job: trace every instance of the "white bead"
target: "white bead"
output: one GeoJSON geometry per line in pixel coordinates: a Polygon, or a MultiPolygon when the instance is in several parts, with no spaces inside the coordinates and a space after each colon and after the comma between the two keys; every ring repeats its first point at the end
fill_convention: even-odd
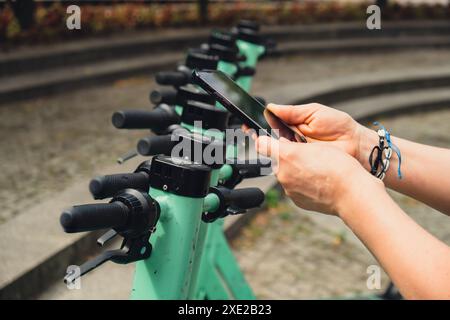
{"type": "Polygon", "coordinates": [[[384,159],[383,162],[384,167],[384,171],[385,173],[388,169],[390,165],[390,163],[389,159],[384,159]]]}
{"type": "Polygon", "coordinates": [[[383,137],[384,139],[385,135],[385,130],[381,129],[380,128],[377,132],[378,136],[383,137]]]}
{"type": "Polygon", "coordinates": [[[380,180],[384,180],[385,176],[385,172],[383,172],[379,177],[380,180]]]}
{"type": "Polygon", "coordinates": [[[384,149],[384,152],[386,159],[390,159],[392,156],[392,149],[389,147],[388,147],[384,149]]]}

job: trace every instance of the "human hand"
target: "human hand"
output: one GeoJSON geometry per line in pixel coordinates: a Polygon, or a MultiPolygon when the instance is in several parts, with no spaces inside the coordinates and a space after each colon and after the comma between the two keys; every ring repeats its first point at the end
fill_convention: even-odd
{"type": "Polygon", "coordinates": [[[362,188],[364,184],[379,183],[377,179],[372,176],[352,157],[333,145],[310,143],[306,144],[288,141],[285,137],[277,140],[265,136],[261,136],[256,139],[256,149],[258,153],[272,158],[275,163],[273,170],[286,193],[294,202],[298,206],[304,209],[318,211],[329,214],[338,215],[351,199],[351,194],[357,189],[362,188]]]}
{"type": "Polygon", "coordinates": [[[366,140],[366,136],[370,135],[374,133],[354,120],[351,116],[344,112],[316,103],[300,105],[293,106],[287,105],[268,104],[267,108],[289,125],[294,126],[306,136],[308,142],[325,142],[342,150],[357,159],[362,163],[368,159],[361,159],[361,141],[366,140]]]}

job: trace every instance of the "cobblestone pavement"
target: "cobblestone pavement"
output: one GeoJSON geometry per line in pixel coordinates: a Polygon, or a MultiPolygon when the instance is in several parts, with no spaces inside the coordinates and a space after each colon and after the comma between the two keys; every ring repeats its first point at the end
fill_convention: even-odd
{"type": "MultiPolygon", "coordinates": [[[[248,280],[258,297],[262,299],[283,299],[324,298],[373,294],[381,293],[383,290],[369,290],[366,285],[367,277],[367,267],[378,263],[345,225],[336,218],[315,213],[307,212],[296,207],[290,200],[282,202],[277,208],[262,213],[256,217],[249,226],[245,228],[242,235],[233,242],[234,252],[248,280]]],[[[394,135],[420,142],[443,147],[450,147],[450,109],[423,114],[417,114],[387,119],[380,119],[384,125],[392,131],[394,135]]],[[[450,245],[450,218],[415,200],[395,192],[390,192],[394,199],[408,214],[426,229],[440,239],[450,245]]],[[[382,277],[382,289],[390,282],[383,272],[382,277]]]]}
{"type": "MultiPolygon", "coordinates": [[[[2,159],[0,163],[0,223],[40,201],[65,188],[76,180],[86,180],[86,185],[91,177],[102,172],[102,168],[113,163],[118,156],[134,146],[138,138],[147,134],[143,132],[114,130],[110,122],[110,117],[113,111],[123,108],[141,108],[150,107],[147,99],[150,88],[155,88],[155,84],[150,77],[125,79],[111,85],[65,93],[29,101],[13,103],[0,107],[0,152],[2,159]]],[[[270,86],[281,86],[294,82],[309,82],[334,77],[341,77],[352,73],[442,65],[450,61],[450,51],[429,50],[399,53],[367,54],[347,54],[294,57],[264,60],[258,69],[254,89],[255,94],[262,94],[270,86]]]]}

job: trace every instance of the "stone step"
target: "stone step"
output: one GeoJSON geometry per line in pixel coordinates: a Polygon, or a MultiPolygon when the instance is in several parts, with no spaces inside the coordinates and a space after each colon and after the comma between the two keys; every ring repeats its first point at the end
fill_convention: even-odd
{"type": "Polygon", "coordinates": [[[450,37],[447,35],[428,35],[424,36],[411,36],[389,37],[371,37],[344,39],[305,41],[291,41],[280,44],[274,53],[282,55],[297,54],[327,54],[339,52],[358,53],[367,53],[385,50],[402,50],[415,49],[438,48],[446,48],[450,47],[450,37]]]}
{"type": "Polygon", "coordinates": [[[373,120],[375,113],[377,118],[404,113],[406,109],[408,112],[422,111],[426,111],[431,108],[435,109],[440,108],[450,108],[450,88],[416,90],[407,93],[401,92],[389,94],[385,94],[349,101],[345,101],[332,105],[335,107],[353,115],[361,121],[373,120]]]}
{"type": "MultiPolygon", "coordinates": [[[[161,52],[170,52],[176,50],[180,51],[190,46],[195,46],[206,40],[209,33],[207,29],[181,28],[183,29],[169,29],[133,32],[127,32],[105,36],[82,39],[48,45],[26,46],[0,52],[0,77],[9,76],[15,74],[90,63],[112,59],[129,58],[161,52]]],[[[409,36],[413,37],[422,36],[440,35],[445,36],[450,34],[450,21],[410,21],[384,22],[381,30],[368,30],[364,22],[331,23],[325,24],[269,26],[261,28],[263,35],[273,38],[278,43],[302,41],[314,41],[356,38],[365,38],[372,39],[382,37],[392,38],[409,36]]]]}
{"type": "Polygon", "coordinates": [[[43,71],[27,73],[0,79],[0,104],[5,104],[9,102],[57,93],[67,90],[72,90],[87,87],[96,86],[119,79],[132,76],[147,75],[149,76],[159,71],[166,69],[173,69],[178,61],[184,57],[182,52],[168,53],[161,55],[140,56],[133,59],[108,60],[104,62],[54,69],[43,71]]]}
{"type": "MultiPolygon", "coordinates": [[[[157,53],[131,58],[124,58],[88,64],[84,64],[40,71],[25,73],[0,79],[0,104],[5,104],[9,102],[24,99],[28,99],[60,92],[66,90],[72,90],[108,82],[129,76],[144,75],[150,75],[165,69],[173,69],[177,61],[183,60],[183,54],[177,50],[177,53],[157,53]]],[[[427,36],[400,38],[376,38],[372,39],[364,38],[342,40],[316,41],[299,41],[283,43],[279,45],[275,53],[281,55],[306,54],[345,52],[369,52],[379,50],[399,50],[415,48],[443,48],[450,47],[450,37],[443,35],[439,36],[427,36]]]]}
{"type": "Polygon", "coordinates": [[[370,73],[356,74],[346,77],[333,78],[315,82],[299,85],[295,83],[279,88],[278,89],[278,95],[287,99],[295,104],[299,104],[319,102],[323,104],[335,105],[339,103],[386,94],[403,93],[410,93],[416,90],[427,89],[431,89],[450,88],[450,66],[435,67],[429,68],[422,68],[419,66],[416,68],[412,68],[396,70],[375,70],[370,73]]]}
{"type": "Polygon", "coordinates": [[[189,47],[198,45],[208,36],[209,30],[183,28],[185,29],[178,29],[157,30],[141,32],[127,32],[107,36],[76,40],[48,45],[26,46],[12,50],[0,52],[0,78],[25,73],[37,71],[44,71],[57,68],[65,68],[69,66],[78,66],[86,64],[93,64],[110,60],[119,60],[123,58],[132,58],[153,55],[157,53],[180,52],[189,47]]]}

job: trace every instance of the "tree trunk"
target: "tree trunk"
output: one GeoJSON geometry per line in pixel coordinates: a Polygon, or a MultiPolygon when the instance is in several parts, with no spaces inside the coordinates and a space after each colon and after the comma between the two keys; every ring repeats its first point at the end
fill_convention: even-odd
{"type": "Polygon", "coordinates": [[[36,6],[34,0],[17,0],[15,1],[10,1],[10,4],[13,10],[14,14],[18,21],[22,30],[26,30],[33,26],[34,22],[34,18],[36,6]]]}
{"type": "Polygon", "coordinates": [[[388,0],[376,0],[376,5],[380,7],[380,9],[382,9],[386,7],[388,3],[388,0]]]}
{"type": "Polygon", "coordinates": [[[199,0],[198,3],[199,10],[199,14],[200,20],[203,25],[207,23],[208,21],[208,0],[199,0]]]}

